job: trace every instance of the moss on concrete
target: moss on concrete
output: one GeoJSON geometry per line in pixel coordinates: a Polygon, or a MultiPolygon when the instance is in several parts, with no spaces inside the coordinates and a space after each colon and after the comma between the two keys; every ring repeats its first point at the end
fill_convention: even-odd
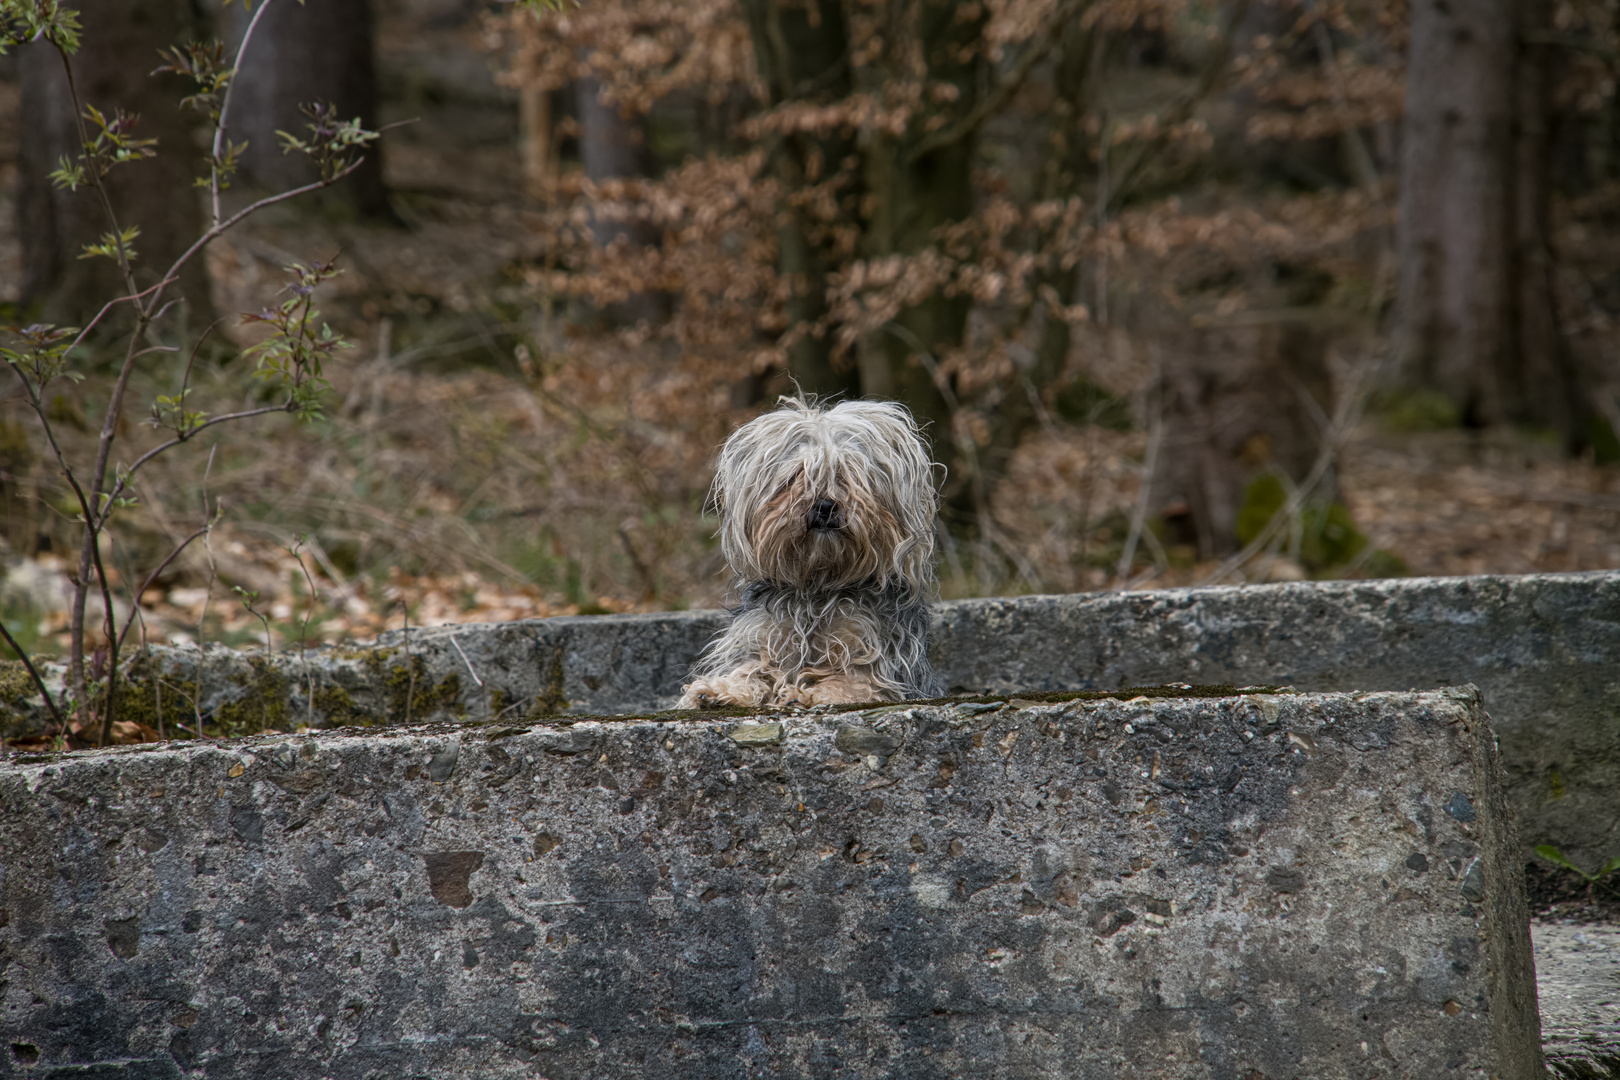
{"type": "Polygon", "coordinates": [[[264,656],[254,655],[246,658],[252,673],[242,686],[242,696],[218,706],[214,715],[214,727],[221,738],[252,734],[262,731],[292,731],[289,721],[289,701],[290,681],[264,656]]]}
{"type": "Polygon", "coordinates": [[[376,716],[358,707],[350,693],[344,688],[334,685],[325,685],[317,688],[314,694],[314,709],[326,726],[373,726],[379,721],[376,716]]]}
{"type": "Polygon", "coordinates": [[[394,665],[388,668],[381,681],[385,696],[388,719],[392,722],[402,722],[409,718],[413,720],[426,720],[432,713],[448,710],[458,717],[465,716],[465,707],[460,700],[461,689],[459,675],[453,671],[437,682],[432,679],[424,659],[419,655],[411,657],[407,663],[394,665]]]}
{"type": "Polygon", "coordinates": [[[376,647],[378,648],[358,648],[334,649],[331,655],[338,659],[359,662],[373,677],[382,675],[384,663],[398,653],[400,649],[376,647]]]}
{"type": "Polygon", "coordinates": [[[29,720],[28,712],[22,707],[25,702],[38,695],[38,691],[23,662],[10,660],[0,660],[0,737],[16,737],[18,727],[29,720]]]}
{"type": "Polygon", "coordinates": [[[129,666],[118,697],[117,718],[139,722],[165,737],[173,737],[178,733],[194,733],[196,718],[195,704],[199,696],[199,684],[173,673],[164,673],[156,662],[145,656],[138,656],[129,666]]]}
{"type": "Polygon", "coordinates": [[[563,649],[559,648],[553,650],[544,692],[534,697],[527,718],[532,720],[555,715],[565,712],[569,706],[569,701],[563,692],[565,675],[563,663],[564,657],[563,649]]]}

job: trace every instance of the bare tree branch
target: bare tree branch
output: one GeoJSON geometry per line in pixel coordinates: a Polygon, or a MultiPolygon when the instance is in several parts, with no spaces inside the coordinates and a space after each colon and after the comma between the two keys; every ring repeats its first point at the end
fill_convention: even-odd
{"type": "Polygon", "coordinates": [[[367,160],[363,156],[356,159],[329,179],[323,179],[280,193],[262,198],[242,209],[223,222],[212,227],[194,242],[172,265],[166,277],[170,280],[176,279],[181,268],[201,249],[253,213],[272,205],[326,188],[351,174],[367,160]]]}
{"type": "Polygon", "coordinates": [[[1349,387],[1345,390],[1329,431],[1324,436],[1321,451],[1303,482],[1296,486],[1254,539],[1241,550],[1224,561],[1200,582],[1199,586],[1217,584],[1269,546],[1283,528],[1288,527],[1327,474],[1359,418],[1367,398],[1364,385],[1372,365],[1369,361],[1359,367],[1349,387]]]}
{"type": "Polygon", "coordinates": [[[264,0],[254,14],[245,31],[232,67],[230,80],[224,93],[212,143],[210,181],[213,226],[218,228],[221,217],[221,180],[219,168],[233,93],[241,70],[242,60],[263,15],[273,4],[275,0],[264,0]]]}
{"type": "MultiPolygon", "coordinates": [[[[1119,587],[1123,587],[1127,581],[1134,563],[1137,546],[1144,533],[1146,515],[1151,496],[1152,483],[1163,438],[1163,403],[1161,398],[1156,408],[1144,457],[1137,499],[1132,514],[1128,533],[1116,571],[1119,587]]],[[[1158,382],[1157,371],[1153,382],[1158,382]]]]}
{"type": "Polygon", "coordinates": [[[1061,41],[1061,26],[1070,19],[1078,16],[1092,0],[1068,0],[1058,6],[1049,23],[1017,60],[1005,79],[1001,81],[972,109],[956,123],[924,137],[906,154],[906,162],[910,164],[938,149],[955,143],[973,134],[986,119],[1004,106],[1021,88],[1037,64],[1047,56],[1061,41]]]}
{"type": "Polygon", "coordinates": [[[118,304],[126,302],[138,301],[156,290],[163,288],[176,279],[170,278],[155,284],[147,289],[135,294],[118,298],[108,302],[102,308],[91,322],[82,329],[68,348],[68,352],[80,346],[90,332],[111,309],[118,304]]]}
{"type": "MultiPolygon", "coordinates": [[[[202,431],[217,424],[274,413],[292,411],[291,401],[278,405],[270,406],[212,417],[191,429],[183,436],[177,436],[145,452],[118,477],[108,498],[109,512],[113,501],[127,489],[127,480],[147,462],[164,452],[189,440],[202,431]]],[[[99,523],[105,524],[105,514],[99,523]]]]}
{"type": "Polygon", "coordinates": [[[209,522],[200,527],[174,547],[159,565],[152,571],[134,594],[131,611],[117,637],[117,642],[120,648],[139,611],[140,599],[167,567],[195,540],[203,535],[211,528],[213,523],[209,522]]]}
{"type": "MultiPolygon", "coordinates": [[[[1157,118],[1160,130],[1169,130],[1191,118],[1198,105],[1216,89],[1230,66],[1234,49],[1235,35],[1247,12],[1251,0],[1232,0],[1220,36],[1212,49],[1195,85],[1179,97],[1157,118]]],[[[1107,199],[1100,202],[1099,215],[1106,213],[1109,204],[1116,205],[1134,182],[1141,171],[1164,146],[1163,139],[1137,142],[1126,160],[1119,169],[1107,199]]]]}

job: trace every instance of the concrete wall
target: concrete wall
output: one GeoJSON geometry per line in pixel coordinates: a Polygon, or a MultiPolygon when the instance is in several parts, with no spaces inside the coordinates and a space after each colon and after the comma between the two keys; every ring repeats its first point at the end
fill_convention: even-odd
{"type": "Polygon", "coordinates": [[[0,1076],[161,1078],[724,1078],[1163,1077],[1218,1080],[1393,1077],[1541,1080],[1535,1001],[1517,853],[1490,730],[1473,691],[960,704],[733,720],[635,720],[473,727],[446,724],[18,758],[0,766],[0,1076]]]}
{"type": "Polygon", "coordinates": [[[1481,689],[1501,745],[1510,791],[1526,846],[1552,842],[1591,869],[1620,853],[1620,572],[1580,574],[1342,582],[961,602],[941,605],[936,647],[955,686],[994,690],[1121,687],[1171,682],[1292,685],[1302,690],[1392,690],[1473,683],[1481,689]]]}
{"type": "MultiPolygon", "coordinates": [[[[1102,689],[1177,681],[1199,684],[1289,684],[1303,690],[1390,690],[1471,683],[1481,687],[1503,747],[1509,786],[1527,844],[1553,843],[1587,866],[1620,854],[1620,572],[1585,574],[1311,583],[945,602],[936,609],[933,654],[954,691],[1102,689]]],[[[348,647],[264,661],[225,650],[161,650],[139,676],[128,707],[154,727],[195,723],[196,701],[213,732],[402,722],[452,716],[508,722],[556,712],[613,713],[657,710],[672,705],[691,662],[724,620],[720,612],[555,619],[387,633],[376,647],[348,647]]],[[[13,691],[7,733],[40,729],[41,717],[21,702],[26,687],[14,669],[4,683],[13,691]]]]}

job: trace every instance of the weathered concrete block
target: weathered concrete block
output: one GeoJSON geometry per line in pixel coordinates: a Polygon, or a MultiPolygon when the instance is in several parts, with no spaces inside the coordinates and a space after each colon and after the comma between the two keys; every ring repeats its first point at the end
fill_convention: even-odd
{"type": "MultiPolygon", "coordinates": [[[[1620,571],[1599,573],[1294,583],[1281,585],[953,601],[936,606],[932,658],[954,691],[1106,690],[1178,680],[1237,685],[1273,683],[1309,690],[1391,690],[1472,683],[1481,688],[1500,737],[1509,785],[1526,845],[1552,843],[1583,864],[1596,867],[1620,852],[1620,662],[1620,571]]],[[[725,619],[719,611],[604,617],[578,617],[390,632],[374,646],[347,646],[262,658],[223,649],[156,649],[125,700],[126,714],[171,732],[203,715],[211,733],[411,722],[450,717],[515,721],[557,713],[606,714],[672,707],[691,663],[725,619]]],[[[45,723],[18,665],[0,684],[0,736],[38,732],[45,723]]]]}
{"type": "MultiPolygon", "coordinates": [[[[1180,679],[1244,685],[1266,682],[1313,690],[1399,690],[1420,686],[1476,684],[1483,690],[1502,743],[1509,785],[1526,845],[1552,843],[1583,864],[1598,866],[1616,853],[1620,770],[1620,571],[1595,573],[1331,582],[954,601],[936,606],[932,659],[956,693],[1117,688],[1180,679]]],[[[577,617],[389,632],[375,646],[345,646],[263,658],[224,649],[155,649],[125,700],[125,714],[171,732],[191,725],[200,711],[213,733],[412,722],[449,717],[515,721],[557,713],[608,714],[671,707],[693,660],[725,620],[720,611],[603,617],[577,617]]],[[[17,664],[0,684],[0,736],[42,731],[45,721],[17,664]]]]}
{"type": "Polygon", "coordinates": [[[1541,1069],[1528,931],[1510,815],[1480,698],[1470,689],[1447,692],[967,703],[723,721],[589,720],[566,726],[425,726],[40,757],[0,765],[0,1074],[55,1077],[711,1077],[1427,1078],[1539,1079],[1541,1069]]]}
{"type": "Polygon", "coordinates": [[[1592,573],[1354,581],[952,602],[940,605],[933,635],[954,687],[994,693],[1062,688],[1103,689],[1180,680],[1203,683],[1282,684],[1313,691],[1392,690],[1473,683],[1481,688],[1497,734],[1525,846],[1551,843],[1587,866],[1600,866],[1620,848],[1620,571],[1592,573]]]}

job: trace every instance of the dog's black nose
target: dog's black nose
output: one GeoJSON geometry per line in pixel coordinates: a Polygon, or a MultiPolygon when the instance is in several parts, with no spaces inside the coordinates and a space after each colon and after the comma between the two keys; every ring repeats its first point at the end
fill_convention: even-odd
{"type": "Polygon", "coordinates": [[[840,508],[834,500],[824,498],[819,500],[811,507],[809,515],[809,528],[818,531],[827,531],[841,529],[844,523],[840,508]]]}

